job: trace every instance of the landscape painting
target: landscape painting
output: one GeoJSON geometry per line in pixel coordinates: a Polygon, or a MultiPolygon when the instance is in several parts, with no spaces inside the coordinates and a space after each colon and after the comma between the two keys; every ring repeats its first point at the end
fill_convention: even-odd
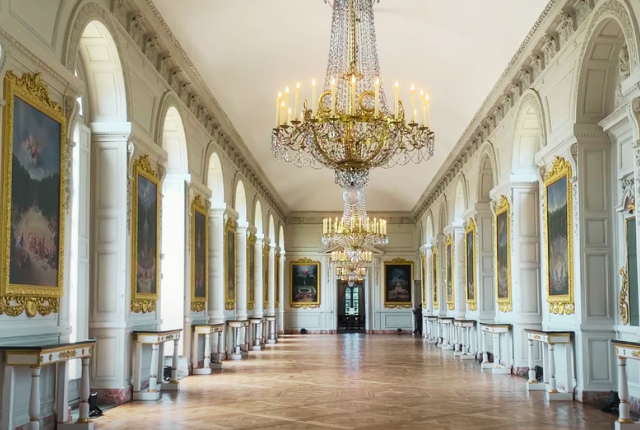
{"type": "Polygon", "coordinates": [[[291,271],[290,275],[291,285],[291,289],[290,306],[294,308],[307,307],[320,307],[320,263],[316,261],[312,261],[308,259],[301,259],[291,263],[291,271]]]}
{"type": "Polygon", "coordinates": [[[397,259],[389,261],[385,261],[384,266],[384,306],[388,308],[410,308],[412,304],[413,266],[413,262],[400,259],[397,259]]]}
{"type": "Polygon", "coordinates": [[[10,263],[9,283],[25,286],[46,287],[56,288],[59,284],[60,252],[62,241],[60,233],[61,217],[61,124],[19,97],[13,96],[13,129],[11,169],[10,246],[9,259],[10,263]]]}

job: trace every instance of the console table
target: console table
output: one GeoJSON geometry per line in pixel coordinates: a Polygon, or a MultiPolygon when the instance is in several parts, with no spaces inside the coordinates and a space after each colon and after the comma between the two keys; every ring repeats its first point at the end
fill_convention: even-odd
{"type": "Polygon", "coordinates": [[[546,397],[548,401],[563,400],[573,400],[573,385],[572,346],[572,338],[573,332],[562,332],[548,331],[525,329],[528,340],[528,353],[529,377],[527,385],[527,391],[542,390],[546,390],[546,397]],[[566,375],[565,390],[559,391],[557,387],[555,373],[556,366],[555,359],[555,344],[565,344],[567,349],[566,364],[566,375]],[[533,341],[541,342],[543,346],[543,370],[544,380],[542,384],[538,383],[535,376],[534,353],[533,341]]]}
{"type": "MultiPolygon", "coordinates": [[[[505,324],[480,323],[483,333],[483,344],[484,342],[484,333],[491,333],[493,336],[493,347],[494,351],[493,364],[492,366],[482,366],[483,369],[487,368],[491,368],[492,374],[497,375],[511,374],[511,360],[510,337],[511,325],[505,324]],[[505,335],[505,365],[500,364],[500,335],[505,335]]],[[[483,363],[484,361],[484,350],[483,353],[483,363]]]]}
{"type": "MultiPolygon", "coordinates": [[[[454,325],[458,332],[458,339],[459,357],[463,360],[471,360],[475,359],[477,348],[474,348],[472,353],[471,345],[472,343],[470,334],[471,330],[476,328],[476,320],[455,320],[454,325]],[[465,333],[466,335],[466,341],[465,338],[465,333]]],[[[474,345],[478,342],[474,342],[474,345]]]]}
{"type": "Polygon", "coordinates": [[[439,346],[444,350],[452,350],[453,348],[452,343],[451,345],[452,330],[454,318],[450,317],[439,317],[439,324],[442,332],[442,336],[443,342],[439,346]]]}
{"type": "Polygon", "coordinates": [[[266,318],[268,326],[268,338],[266,343],[269,344],[274,344],[277,342],[276,331],[276,316],[271,315],[267,315],[266,318]]]}
{"type": "Polygon", "coordinates": [[[626,364],[627,359],[640,360],[640,343],[618,340],[614,340],[613,344],[618,363],[618,394],[620,399],[619,412],[619,417],[615,424],[615,430],[628,429],[637,429],[640,422],[634,422],[631,418],[630,414],[629,397],[626,364]]]}
{"type": "Polygon", "coordinates": [[[78,342],[43,345],[22,345],[0,346],[4,365],[4,371],[2,393],[2,419],[0,426],[1,430],[14,430],[16,426],[14,422],[15,378],[15,367],[26,367],[31,368],[31,383],[29,409],[30,424],[28,430],[40,430],[40,376],[42,367],[49,365],[56,365],[58,383],[55,395],[56,405],[57,426],[58,430],[73,429],[94,429],[93,423],[89,416],[89,405],[88,401],[90,393],[89,363],[96,340],[92,339],[78,342]],[[69,370],[68,362],[73,359],[80,359],[82,363],[82,375],[80,393],[79,419],[74,423],[69,420],[69,397],[68,392],[69,370]]]}
{"type": "Polygon", "coordinates": [[[249,324],[249,320],[227,320],[227,326],[231,334],[232,344],[233,350],[230,356],[231,360],[241,360],[243,356],[242,354],[240,342],[240,335],[239,330],[244,329],[246,334],[247,328],[249,324]]]}
{"type": "Polygon", "coordinates": [[[222,368],[222,363],[221,358],[224,353],[223,342],[224,323],[210,325],[206,324],[198,324],[193,326],[194,332],[192,342],[192,352],[193,374],[196,375],[208,375],[212,373],[212,367],[217,368],[222,368]],[[198,367],[198,361],[199,339],[200,335],[204,335],[204,360],[202,369],[198,367]],[[211,351],[212,337],[214,333],[218,334],[217,350],[214,355],[213,364],[211,361],[211,351]]]}
{"type": "Polygon", "coordinates": [[[437,343],[438,339],[438,323],[439,317],[435,316],[426,316],[426,338],[429,344],[437,343]]]}
{"type": "Polygon", "coordinates": [[[249,349],[256,351],[260,351],[262,342],[261,341],[261,334],[262,330],[261,329],[263,318],[257,317],[252,317],[248,319],[250,324],[249,329],[249,349]]]}
{"type": "Polygon", "coordinates": [[[154,401],[160,399],[160,390],[169,391],[179,391],[179,382],[177,379],[178,355],[178,345],[181,335],[182,329],[175,330],[159,331],[151,330],[132,332],[136,343],[134,373],[133,400],[149,400],[154,401]],[[149,387],[147,391],[141,391],[142,369],[141,363],[142,355],[142,348],[144,344],[150,344],[152,349],[150,371],[149,387]],[[174,345],[172,364],[171,379],[168,384],[158,383],[158,373],[162,377],[164,370],[164,342],[173,341],[174,345]]]}

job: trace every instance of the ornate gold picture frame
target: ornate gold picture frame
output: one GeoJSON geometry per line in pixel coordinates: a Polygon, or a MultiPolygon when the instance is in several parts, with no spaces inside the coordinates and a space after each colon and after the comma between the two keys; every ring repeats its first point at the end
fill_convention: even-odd
{"type": "Polygon", "coordinates": [[[192,312],[204,312],[208,298],[208,215],[210,203],[201,196],[197,194],[191,203],[191,223],[190,234],[191,250],[190,254],[191,262],[191,308],[192,312]]]}
{"type": "Polygon", "coordinates": [[[427,309],[427,295],[429,290],[427,283],[427,265],[426,256],[425,252],[421,252],[420,256],[421,266],[421,287],[422,303],[423,309],[427,309]]]}
{"type": "Polygon", "coordinates": [[[228,218],[225,227],[224,247],[225,251],[225,310],[231,310],[235,309],[237,295],[236,274],[236,232],[237,224],[234,219],[228,218]]]}
{"type": "Polygon", "coordinates": [[[307,258],[303,258],[290,263],[290,308],[319,308],[321,303],[321,263],[307,258]]]}
{"type": "Polygon", "coordinates": [[[501,196],[500,202],[496,208],[494,223],[495,275],[496,301],[501,312],[512,312],[512,292],[510,242],[510,205],[506,196],[501,196]]]}
{"type": "Polygon", "coordinates": [[[269,254],[270,246],[267,240],[263,246],[263,256],[262,254],[263,262],[263,308],[265,311],[268,310],[269,304],[269,254]]]}
{"type": "Polygon", "coordinates": [[[445,263],[446,261],[445,273],[446,279],[445,277],[446,285],[445,292],[446,296],[445,298],[449,310],[455,310],[455,296],[454,273],[453,262],[454,264],[454,248],[453,239],[452,235],[448,235],[445,242],[445,263]]]}
{"type": "Polygon", "coordinates": [[[9,70],[4,77],[4,94],[2,150],[3,240],[1,252],[2,258],[2,280],[0,284],[0,313],[15,317],[25,312],[31,317],[59,312],[59,299],[64,293],[65,231],[66,203],[66,174],[68,151],[66,132],[66,119],[61,106],[50,99],[49,91],[40,74],[24,73],[21,78],[9,70]]]}
{"type": "Polygon", "coordinates": [[[625,266],[620,269],[621,281],[621,285],[618,302],[619,304],[619,312],[622,324],[625,325],[630,325],[632,319],[630,302],[631,302],[630,282],[629,275],[633,267],[630,263],[629,242],[630,235],[629,233],[631,225],[633,230],[632,240],[635,242],[636,236],[636,216],[632,216],[624,219],[625,231],[625,266]]]}
{"type": "Polygon", "coordinates": [[[465,233],[465,289],[467,308],[470,311],[477,311],[477,286],[476,271],[477,267],[476,244],[476,223],[470,218],[465,233]]]}
{"type": "Polygon", "coordinates": [[[432,245],[432,255],[431,278],[431,290],[432,296],[433,306],[435,310],[439,309],[439,290],[438,286],[439,278],[439,268],[438,249],[436,245],[432,245]]]}
{"type": "Polygon", "coordinates": [[[385,308],[412,308],[413,270],[413,262],[400,258],[384,261],[383,286],[383,299],[385,308]]]}
{"type": "Polygon", "coordinates": [[[247,306],[247,310],[254,310],[256,298],[255,296],[256,286],[256,274],[255,276],[256,260],[255,245],[257,240],[255,234],[251,233],[247,239],[247,306]]]}
{"type": "Polygon", "coordinates": [[[547,293],[550,313],[571,315],[575,313],[574,294],[573,255],[573,237],[572,188],[571,184],[572,170],[570,163],[561,157],[556,157],[551,170],[546,176],[544,183],[544,206],[545,258],[547,293]]]}
{"type": "Polygon", "coordinates": [[[132,221],[131,310],[135,313],[144,313],[156,311],[156,303],[160,296],[160,262],[161,200],[161,191],[159,173],[152,167],[149,155],[142,155],[133,162],[132,199],[132,221]]]}
{"type": "Polygon", "coordinates": [[[280,262],[281,254],[278,252],[276,252],[275,257],[275,262],[274,266],[275,274],[274,297],[275,295],[275,306],[276,312],[279,308],[280,277],[281,273],[280,268],[280,262]]]}

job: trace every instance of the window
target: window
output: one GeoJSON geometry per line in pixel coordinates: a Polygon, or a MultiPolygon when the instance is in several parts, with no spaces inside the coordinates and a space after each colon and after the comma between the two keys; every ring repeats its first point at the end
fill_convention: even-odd
{"type": "Polygon", "coordinates": [[[359,290],[358,286],[348,286],[345,291],[345,310],[347,315],[359,315],[359,290]]]}

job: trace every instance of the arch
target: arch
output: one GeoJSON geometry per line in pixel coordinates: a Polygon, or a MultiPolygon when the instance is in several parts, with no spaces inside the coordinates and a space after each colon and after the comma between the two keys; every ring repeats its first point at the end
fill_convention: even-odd
{"type": "Polygon", "coordinates": [[[207,187],[212,191],[211,202],[220,204],[225,202],[224,187],[224,179],[222,167],[219,156],[216,152],[212,152],[210,156],[207,171],[207,187]]]}
{"type": "Polygon", "coordinates": [[[247,222],[248,219],[247,214],[247,204],[246,191],[242,180],[238,180],[236,186],[234,202],[234,208],[238,214],[238,222],[247,222]]]}
{"type": "Polygon", "coordinates": [[[456,185],[454,197],[454,212],[453,221],[459,222],[463,221],[463,215],[467,208],[467,202],[466,181],[464,175],[460,174],[456,185]]]}
{"type": "Polygon", "coordinates": [[[180,112],[172,106],[167,109],[162,128],[162,145],[167,153],[168,160],[167,163],[167,174],[189,174],[188,155],[188,149],[185,131],[180,112]]]}
{"type": "Polygon", "coordinates": [[[491,201],[490,192],[496,186],[498,177],[495,153],[491,142],[487,141],[480,149],[480,154],[479,171],[477,184],[478,188],[477,193],[477,199],[478,203],[488,203],[491,201]]]}
{"type": "Polygon", "coordinates": [[[441,202],[440,207],[438,214],[438,221],[439,227],[438,232],[439,234],[443,234],[445,229],[446,228],[448,223],[447,212],[447,205],[446,196],[444,196],[441,202]]]}
{"type": "Polygon", "coordinates": [[[263,216],[262,211],[261,204],[258,198],[257,197],[255,202],[254,221],[254,225],[256,229],[257,234],[262,235],[264,234],[263,221],[263,216]]]}
{"type": "Polygon", "coordinates": [[[580,56],[580,64],[576,78],[576,97],[574,105],[574,119],[576,123],[587,124],[596,124],[615,110],[616,98],[616,89],[622,80],[632,72],[637,69],[639,60],[638,48],[637,27],[627,4],[617,0],[608,0],[598,6],[592,17],[586,34],[588,35],[580,56]],[[623,62],[627,69],[623,71],[623,62]]]}
{"type": "Polygon", "coordinates": [[[281,224],[279,227],[279,242],[280,251],[281,253],[285,251],[285,242],[283,225],[281,224]]]}
{"type": "Polygon", "coordinates": [[[538,94],[532,90],[528,90],[523,96],[520,101],[518,111],[516,118],[512,150],[512,174],[536,174],[535,154],[545,145],[544,120],[542,113],[542,109],[538,94]]]}
{"type": "Polygon", "coordinates": [[[269,240],[271,245],[275,245],[277,243],[276,240],[276,236],[274,220],[272,213],[269,216],[269,240]]]}
{"type": "Polygon", "coordinates": [[[416,226],[417,232],[417,237],[419,242],[418,245],[419,247],[422,246],[422,243],[420,243],[424,236],[423,223],[421,219],[417,224],[416,226]]]}
{"type": "Polygon", "coordinates": [[[431,212],[429,210],[429,212],[426,219],[425,238],[425,243],[430,243],[432,239],[434,234],[433,229],[433,220],[431,212]]]}
{"type": "MultiPolygon", "coordinates": [[[[80,57],[84,61],[82,52],[83,45],[88,46],[90,39],[86,29],[91,23],[94,27],[90,31],[95,30],[95,26],[99,28],[104,38],[104,47],[109,46],[108,50],[102,49],[103,54],[107,52],[111,54],[109,61],[113,69],[114,82],[111,90],[117,90],[118,94],[115,110],[117,110],[116,119],[98,118],[104,121],[116,122],[121,121],[130,121],[131,103],[129,83],[126,79],[127,75],[127,64],[123,56],[124,50],[114,24],[112,14],[101,5],[92,1],[82,1],[77,4],[68,28],[67,27],[64,55],[66,68],[73,73],[80,57]]],[[[91,107],[92,103],[103,102],[107,103],[110,97],[100,98],[101,94],[89,101],[91,107]]],[[[102,61],[90,61],[98,69],[102,61]]],[[[85,72],[90,75],[94,69],[86,68],[85,72]]],[[[103,74],[98,80],[106,80],[103,74]]],[[[96,79],[92,75],[91,82],[96,79]]],[[[90,109],[94,112],[99,112],[94,109],[90,109]]],[[[85,53],[90,49],[84,49],[85,53]]],[[[92,98],[90,93],[88,98],[92,98]]],[[[97,47],[96,51],[101,50],[97,47]]],[[[90,80],[85,82],[89,84],[90,80]]]]}

